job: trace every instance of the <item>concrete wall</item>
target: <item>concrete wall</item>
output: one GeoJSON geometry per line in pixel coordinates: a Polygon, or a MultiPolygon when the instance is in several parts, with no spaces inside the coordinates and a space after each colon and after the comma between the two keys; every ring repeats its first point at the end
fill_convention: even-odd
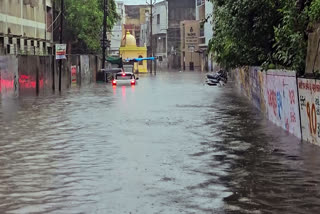
{"type": "Polygon", "coordinates": [[[0,56],[0,98],[8,97],[13,96],[18,96],[19,92],[19,86],[18,65],[18,61],[16,57],[12,56],[0,56]]]}
{"type": "Polygon", "coordinates": [[[264,115],[267,118],[275,124],[299,138],[301,138],[300,115],[299,111],[296,73],[292,71],[278,70],[270,70],[263,73],[259,67],[246,67],[244,68],[240,68],[231,72],[236,84],[241,90],[264,115]]]}
{"type": "Polygon", "coordinates": [[[269,120],[270,120],[279,126],[293,134],[299,138],[301,138],[301,133],[299,113],[297,85],[296,77],[296,73],[291,71],[277,70],[266,71],[265,87],[264,88],[265,100],[267,108],[267,112],[269,120]]]}
{"type": "Polygon", "coordinates": [[[299,93],[299,104],[301,115],[301,124],[303,140],[315,144],[320,145],[320,80],[304,79],[300,78],[298,79],[299,93]]]}
{"type": "MultiPolygon", "coordinates": [[[[20,96],[29,96],[49,94],[53,92],[53,87],[57,92],[59,88],[59,78],[58,61],[55,60],[54,56],[11,56],[0,56],[0,97],[2,98],[20,96]]],[[[62,76],[61,81],[62,91],[71,87],[71,66],[77,66],[77,85],[87,85],[96,82],[96,74],[101,65],[101,61],[97,56],[89,55],[69,55],[67,60],[64,60],[62,64],[62,76]]]]}

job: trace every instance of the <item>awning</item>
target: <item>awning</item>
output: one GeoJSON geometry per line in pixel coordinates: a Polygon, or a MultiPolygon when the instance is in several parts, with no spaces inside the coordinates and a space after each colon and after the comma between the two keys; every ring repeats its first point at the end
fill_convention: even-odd
{"type": "Polygon", "coordinates": [[[122,58],[120,57],[108,57],[107,56],[106,61],[112,63],[110,64],[115,64],[119,66],[119,67],[123,67],[123,65],[122,58]]]}
{"type": "Polygon", "coordinates": [[[155,57],[148,57],[146,58],[138,58],[126,59],[125,61],[129,62],[130,61],[138,62],[146,60],[154,60],[157,58],[155,57]]]}

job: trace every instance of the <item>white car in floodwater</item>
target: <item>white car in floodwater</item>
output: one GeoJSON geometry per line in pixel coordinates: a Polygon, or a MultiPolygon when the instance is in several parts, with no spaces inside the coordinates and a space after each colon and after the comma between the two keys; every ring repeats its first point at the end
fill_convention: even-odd
{"type": "Polygon", "coordinates": [[[119,72],[115,74],[113,80],[112,79],[112,84],[113,86],[122,85],[136,85],[139,78],[137,77],[135,77],[134,73],[130,72],[126,72],[122,71],[124,72],[119,72]]]}

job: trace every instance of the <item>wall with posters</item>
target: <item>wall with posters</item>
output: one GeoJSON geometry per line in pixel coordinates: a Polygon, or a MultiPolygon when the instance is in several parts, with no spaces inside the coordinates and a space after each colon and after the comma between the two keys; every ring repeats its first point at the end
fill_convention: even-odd
{"type": "Polygon", "coordinates": [[[268,70],[266,73],[264,91],[264,98],[266,102],[267,116],[272,122],[286,130],[297,137],[301,139],[301,132],[299,112],[298,97],[297,85],[296,72],[292,71],[280,70],[268,70]]]}
{"type": "Polygon", "coordinates": [[[303,140],[315,144],[320,145],[320,80],[306,79],[298,78],[299,96],[299,101],[301,116],[301,120],[302,136],[303,140]]]}
{"type": "Polygon", "coordinates": [[[271,121],[301,139],[301,134],[297,88],[296,73],[292,71],[278,70],[261,71],[261,68],[257,67],[242,67],[244,68],[239,68],[232,71],[232,76],[242,93],[246,95],[257,108],[271,121]]]}

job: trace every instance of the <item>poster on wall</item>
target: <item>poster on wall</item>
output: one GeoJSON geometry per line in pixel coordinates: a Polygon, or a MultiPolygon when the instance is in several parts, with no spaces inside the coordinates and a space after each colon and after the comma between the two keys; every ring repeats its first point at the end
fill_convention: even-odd
{"type": "Polygon", "coordinates": [[[302,138],[303,140],[311,143],[320,145],[320,80],[302,79],[298,78],[299,100],[301,116],[302,138]]]}
{"type": "Polygon", "coordinates": [[[66,59],[66,44],[56,44],[55,46],[56,54],[56,58],[57,60],[66,59]]]}
{"type": "Polygon", "coordinates": [[[71,66],[71,82],[72,84],[76,84],[77,82],[77,66],[71,66]]]}
{"type": "Polygon", "coordinates": [[[296,76],[296,72],[290,71],[273,70],[267,72],[265,81],[266,87],[265,85],[264,93],[266,104],[266,108],[268,119],[277,125],[281,127],[294,135],[299,138],[301,138],[301,134],[299,113],[298,98],[296,76]]]}

